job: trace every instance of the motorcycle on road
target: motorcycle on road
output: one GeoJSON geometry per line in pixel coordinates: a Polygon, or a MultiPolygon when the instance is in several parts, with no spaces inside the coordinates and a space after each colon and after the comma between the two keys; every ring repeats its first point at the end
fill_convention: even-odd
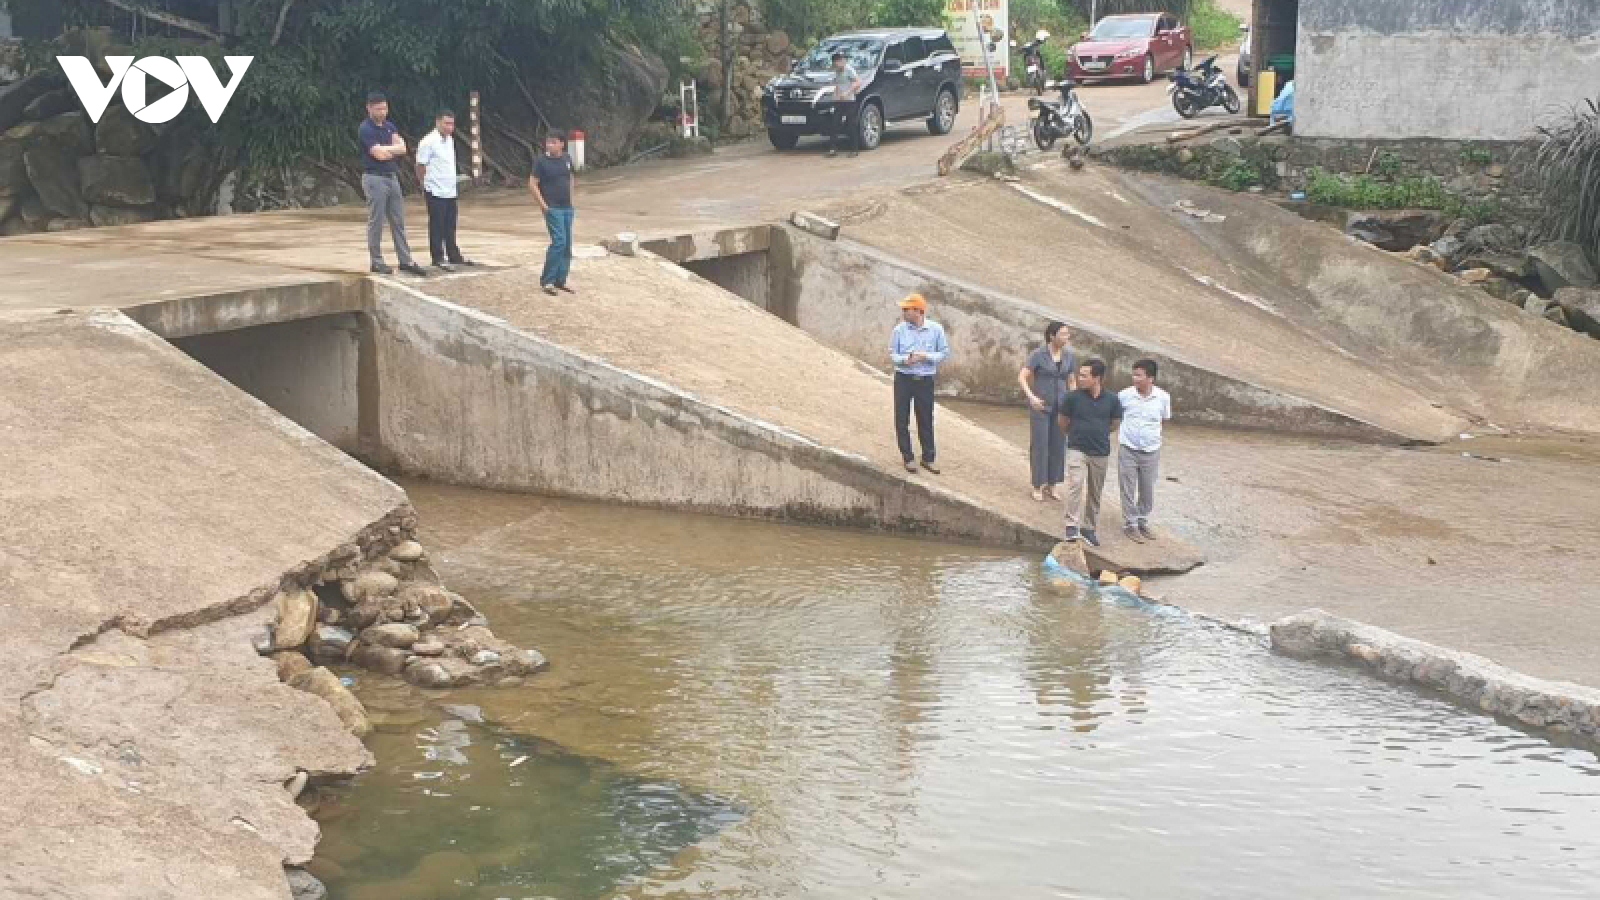
{"type": "Polygon", "coordinates": [[[1044,87],[1060,90],[1061,101],[1045,100],[1035,96],[1027,99],[1028,109],[1035,114],[1030,128],[1036,145],[1042,151],[1048,151],[1057,139],[1069,135],[1081,145],[1088,145],[1093,135],[1093,123],[1089,113],[1083,107],[1075,91],[1076,84],[1069,79],[1065,78],[1058,82],[1048,82],[1044,87]]]}
{"type": "Polygon", "coordinates": [[[1169,88],[1175,110],[1184,118],[1193,118],[1206,109],[1220,105],[1230,114],[1238,114],[1241,107],[1239,96],[1227,82],[1225,75],[1216,64],[1217,56],[1211,56],[1201,62],[1199,66],[1191,70],[1179,67],[1170,76],[1172,84],[1169,88]]]}

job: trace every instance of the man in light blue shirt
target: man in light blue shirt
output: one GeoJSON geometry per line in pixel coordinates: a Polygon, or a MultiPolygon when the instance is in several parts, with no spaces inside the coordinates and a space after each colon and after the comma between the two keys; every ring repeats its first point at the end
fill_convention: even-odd
{"type": "Polygon", "coordinates": [[[474,265],[464,258],[456,242],[458,214],[458,177],[454,141],[455,119],[452,111],[444,110],[436,117],[436,128],[418,144],[416,160],[417,175],[423,186],[429,218],[429,240],[432,265],[449,272],[455,265],[474,265]]]}
{"type": "Polygon", "coordinates": [[[894,382],[895,427],[898,444],[907,472],[919,471],[909,432],[909,420],[914,405],[923,470],[938,475],[934,434],[935,379],[939,365],[948,357],[949,348],[944,329],[937,323],[927,319],[927,301],[919,294],[913,293],[900,303],[903,321],[896,326],[891,335],[890,357],[895,369],[894,382]]]}

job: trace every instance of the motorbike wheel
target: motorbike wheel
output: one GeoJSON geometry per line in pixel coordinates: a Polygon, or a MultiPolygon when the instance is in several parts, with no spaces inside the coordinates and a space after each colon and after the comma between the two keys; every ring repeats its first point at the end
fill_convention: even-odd
{"type": "Polygon", "coordinates": [[[1240,111],[1241,106],[1239,97],[1231,86],[1225,86],[1223,90],[1222,104],[1229,114],[1237,115],[1240,111]]]}
{"type": "Polygon", "coordinates": [[[1173,95],[1173,104],[1176,112],[1185,119],[1193,118],[1200,112],[1197,101],[1185,92],[1180,90],[1173,95]]]}
{"type": "Polygon", "coordinates": [[[1032,125],[1032,136],[1037,147],[1042,151],[1048,151],[1054,143],[1057,136],[1055,130],[1040,119],[1035,119],[1032,125]]]}
{"type": "Polygon", "coordinates": [[[1073,135],[1078,144],[1085,146],[1089,145],[1093,135],[1093,123],[1089,113],[1085,110],[1080,109],[1073,135]]]}

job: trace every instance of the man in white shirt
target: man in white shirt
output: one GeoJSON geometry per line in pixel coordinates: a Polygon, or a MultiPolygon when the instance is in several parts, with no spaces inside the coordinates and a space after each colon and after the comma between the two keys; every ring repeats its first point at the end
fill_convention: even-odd
{"type": "Polygon", "coordinates": [[[420,142],[417,149],[417,175],[423,186],[429,217],[429,241],[432,265],[449,272],[457,265],[475,265],[465,259],[457,245],[458,198],[458,181],[454,141],[455,117],[451,111],[445,110],[436,117],[436,128],[420,142]]]}
{"type": "Polygon", "coordinates": [[[1117,395],[1124,412],[1119,433],[1118,474],[1125,535],[1137,544],[1156,538],[1147,521],[1153,509],[1155,488],[1159,478],[1160,451],[1162,444],[1162,422],[1171,418],[1171,402],[1168,393],[1155,385],[1158,367],[1154,360],[1141,359],[1133,365],[1133,385],[1117,395]]]}

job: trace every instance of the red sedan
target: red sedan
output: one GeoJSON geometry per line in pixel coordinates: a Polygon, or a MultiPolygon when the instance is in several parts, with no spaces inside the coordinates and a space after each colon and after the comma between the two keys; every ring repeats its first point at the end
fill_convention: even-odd
{"type": "Polygon", "coordinates": [[[1148,14],[1108,16],[1101,19],[1091,32],[1069,50],[1067,72],[1073,80],[1096,78],[1136,78],[1146,83],[1153,81],[1158,74],[1181,66],[1187,68],[1192,62],[1192,40],[1190,30],[1171,14],[1148,14]]]}

